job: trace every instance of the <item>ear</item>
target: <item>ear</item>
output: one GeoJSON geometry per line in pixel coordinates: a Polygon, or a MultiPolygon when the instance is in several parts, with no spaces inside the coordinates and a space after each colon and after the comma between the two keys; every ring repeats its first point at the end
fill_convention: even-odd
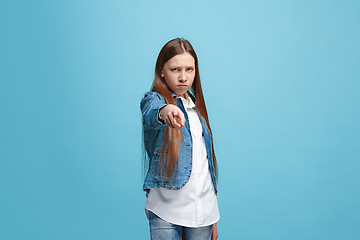
{"type": "Polygon", "coordinates": [[[163,78],[164,77],[163,70],[161,73],[161,77],[163,78]]]}

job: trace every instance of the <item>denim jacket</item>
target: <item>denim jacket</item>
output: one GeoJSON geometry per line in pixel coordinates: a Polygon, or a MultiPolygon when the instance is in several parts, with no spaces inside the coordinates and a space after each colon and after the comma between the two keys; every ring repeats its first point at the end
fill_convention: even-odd
{"type": "MultiPolygon", "coordinates": [[[[186,121],[185,126],[181,128],[185,139],[180,143],[178,169],[175,167],[171,183],[167,177],[160,175],[159,162],[161,155],[167,153],[161,153],[161,143],[163,134],[168,126],[162,120],[158,118],[159,109],[166,105],[165,100],[158,92],[147,92],[141,101],[140,106],[142,114],[144,137],[144,143],[147,154],[149,158],[149,168],[144,180],[143,190],[148,193],[151,188],[158,188],[160,187],[168,189],[177,190],[183,187],[188,181],[190,177],[192,168],[192,140],[188,117],[180,98],[175,99],[177,106],[183,111],[186,121]]],[[[210,132],[204,123],[200,120],[202,127],[211,176],[215,191],[217,195],[217,186],[213,163],[211,139],[210,132]]],[[[172,93],[173,97],[177,96],[173,93],[172,93]]]]}

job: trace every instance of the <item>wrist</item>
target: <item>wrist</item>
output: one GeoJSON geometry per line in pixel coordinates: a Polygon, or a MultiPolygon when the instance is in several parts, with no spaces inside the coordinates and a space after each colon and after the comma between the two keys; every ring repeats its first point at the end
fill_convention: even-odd
{"type": "Polygon", "coordinates": [[[158,118],[161,122],[165,123],[165,119],[161,116],[161,113],[163,109],[164,108],[168,105],[167,104],[165,105],[160,108],[159,107],[158,118]]]}

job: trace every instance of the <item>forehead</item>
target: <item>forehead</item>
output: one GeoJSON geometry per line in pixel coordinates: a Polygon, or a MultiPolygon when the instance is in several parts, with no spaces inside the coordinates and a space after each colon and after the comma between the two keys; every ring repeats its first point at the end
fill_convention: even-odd
{"type": "Polygon", "coordinates": [[[195,66],[195,58],[194,60],[193,56],[186,52],[184,52],[184,53],[176,55],[168,61],[165,65],[176,66],[195,66]]]}

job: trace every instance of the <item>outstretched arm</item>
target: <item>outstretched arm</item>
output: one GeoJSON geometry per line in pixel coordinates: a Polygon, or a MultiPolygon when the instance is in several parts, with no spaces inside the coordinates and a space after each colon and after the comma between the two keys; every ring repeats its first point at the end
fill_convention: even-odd
{"type": "Polygon", "coordinates": [[[159,94],[155,92],[147,92],[141,101],[140,106],[143,118],[143,122],[145,127],[147,128],[154,129],[158,130],[162,128],[167,128],[168,126],[158,118],[159,110],[160,109],[166,105],[164,98],[159,94]]]}

